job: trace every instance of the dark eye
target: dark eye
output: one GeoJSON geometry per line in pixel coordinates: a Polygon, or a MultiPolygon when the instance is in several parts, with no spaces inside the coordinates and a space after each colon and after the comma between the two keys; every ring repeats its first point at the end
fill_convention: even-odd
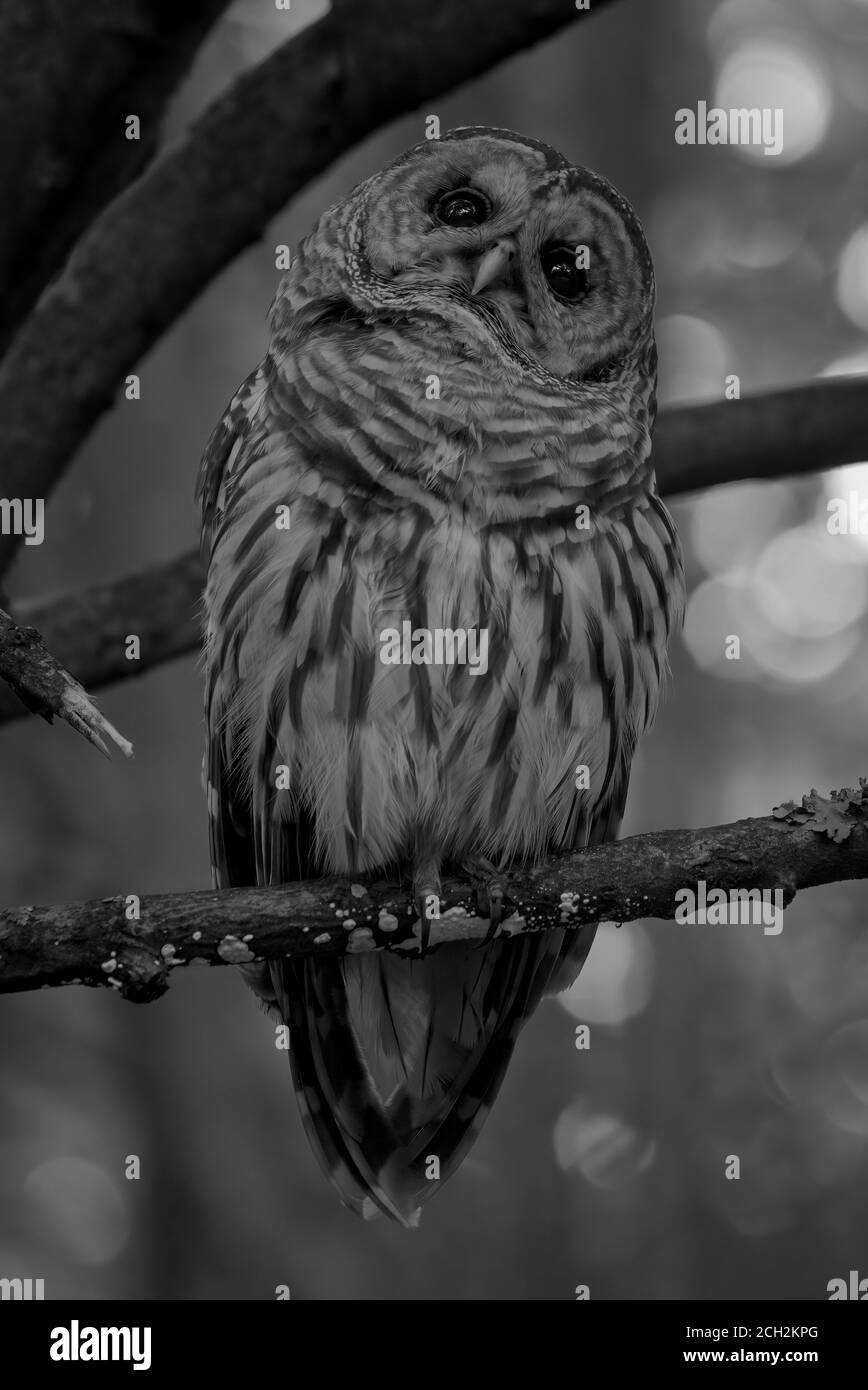
{"type": "Polygon", "coordinates": [[[587,270],[578,267],[576,263],[576,249],[567,245],[555,245],[544,248],[541,253],[541,263],[546,278],[552,290],[558,297],[571,302],[581,299],[589,289],[589,279],[587,270]]]}
{"type": "Polygon", "coordinates": [[[479,225],[487,219],[491,210],[488,200],[477,191],[467,188],[461,188],[442,195],[437,201],[433,209],[436,219],[446,225],[454,227],[471,227],[479,225]]]}

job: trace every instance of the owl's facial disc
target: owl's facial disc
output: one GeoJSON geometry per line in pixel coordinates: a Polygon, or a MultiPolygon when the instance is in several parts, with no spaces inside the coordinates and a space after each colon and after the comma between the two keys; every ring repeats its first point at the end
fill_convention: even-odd
{"type": "Polygon", "coordinates": [[[503,132],[466,131],[417,147],[365,186],[359,236],[373,280],[367,302],[389,314],[434,315],[454,326],[464,345],[468,330],[482,358],[532,359],[547,372],[563,378],[599,377],[613,370],[649,334],[653,300],[653,271],[642,231],[630,207],[610,185],[589,171],[571,166],[554,152],[503,132]]]}

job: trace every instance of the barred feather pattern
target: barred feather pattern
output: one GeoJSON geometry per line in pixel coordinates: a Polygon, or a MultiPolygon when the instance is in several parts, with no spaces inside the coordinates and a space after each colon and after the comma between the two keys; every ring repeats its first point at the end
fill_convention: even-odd
{"type": "MultiPolygon", "coordinates": [[[[447,286],[427,299],[398,287],[378,306],[370,283],[352,282],[353,224],[342,207],[304,247],[274,307],[270,351],[230,404],[206,451],[200,483],[209,566],[206,594],[206,765],[215,883],[270,883],[323,873],[362,875],[411,865],[421,846],[443,865],[480,855],[503,865],[608,838],[618,832],[635,744],[654,716],[671,633],[682,617],[683,579],[677,536],[655,489],[650,453],[655,361],[651,325],[600,379],[563,381],[528,358],[500,314],[447,286]],[[409,620],[414,629],[488,629],[488,671],[474,676],[466,665],[386,665],[380,659],[381,634],[409,620]],[[349,291],[331,292],[345,246],[349,291]],[[589,528],[574,525],[579,505],[589,508],[589,528]],[[439,379],[439,399],[425,396],[431,372],[439,379]],[[588,768],[588,789],[575,786],[579,766],[588,768]],[[289,508],[289,529],[275,524],[281,508],[289,508]]],[[[302,1117],[314,1149],[345,1202],[358,1212],[415,1224],[420,1206],[456,1168],[477,1134],[504,1075],[518,1033],[545,991],[570,983],[587,955],[594,932],[562,930],[490,943],[482,952],[449,945],[414,963],[384,955],[282,962],[250,972],[251,983],[291,1032],[290,1055],[302,1117]]]]}

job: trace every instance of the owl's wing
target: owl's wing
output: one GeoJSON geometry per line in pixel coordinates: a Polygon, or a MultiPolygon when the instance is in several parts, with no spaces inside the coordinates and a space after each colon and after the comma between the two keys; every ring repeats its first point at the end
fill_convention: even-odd
{"type": "MultiPolygon", "coordinates": [[[[625,523],[630,542],[626,547],[617,530],[602,539],[594,561],[608,570],[613,579],[603,587],[609,600],[586,615],[589,650],[594,651],[599,688],[603,693],[603,715],[594,732],[604,742],[599,764],[605,768],[600,796],[590,810],[586,799],[577,793],[563,835],[549,846],[550,851],[578,850],[617,839],[626,806],[632,761],[637,743],[654,720],[669,638],[682,622],[684,581],[682,556],[675,527],[663,502],[652,489],[641,514],[637,512],[625,523]],[[605,677],[607,649],[620,651],[623,676],[618,682],[605,677]]],[[[546,991],[554,994],[568,987],[577,979],[597,929],[594,925],[575,932],[567,932],[546,991]]]]}
{"type": "MultiPolygon", "coordinates": [[[[208,804],[210,854],[215,887],[224,888],[306,879],[315,876],[312,815],[299,805],[293,822],[284,822],[281,841],[268,840],[273,853],[257,854],[257,831],[249,796],[239,784],[237,736],[230,717],[234,692],[226,680],[233,663],[218,659],[216,644],[224,635],[210,629],[216,614],[209,612],[205,706],[206,742],[203,775],[208,804]]],[[[319,972],[288,962],[242,966],[242,973],[269,1013],[291,1029],[291,1061],[306,1131],[323,1168],[340,1176],[340,1193],[349,1206],[361,1211],[371,1188],[353,1161],[327,1102],[321,1103],[310,1035],[317,1030],[339,1040],[341,1028],[331,1029],[328,990],[338,993],[337,1018],[344,1013],[337,974],[327,968],[319,972]],[[325,1017],[320,1007],[326,997],[325,1017]]],[[[265,448],[269,433],[265,417],[265,372],[262,366],[241,386],[208,441],[202,460],[197,491],[202,510],[202,543],[207,563],[231,508],[232,496],[250,460],[265,448]]],[[[351,1076],[359,1071],[352,1049],[340,1061],[338,1076],[351,1076]]]]}
{"type": "MultiPolygon", "coordinates": [[[[635,746],[655,718],[670,636],[680,625],[683,614],[683,567],[677,535],[665,506],[653,491],[646,496],[646,504],[606,531],[601,531],[597,544],[588,548],[586,563],[596,571],[595,601],[584,601],[584,624],[589,662],[585,677],[602,703],[590,718],[582,719],[582,689],[577,690],[578,727],[586,723],[594,741],[593,760],[602,770],[600,784],[593,799],[576,794],[562,834],[548,848],[553,851],[579,849],[616,839],[624,813],[635,746]]],[[[581,569],[574,574],[576,584],[581,582],[581,569]]]]}
{"type": "MultiPolygon", "coordinates": [[[[565,836],[548,847],[552,852],[582,849],[617,839],[624,813],[629,785],[630,765],[629,757],[620,757],[607,801],[589,818],[583,811],[581,798],[577,795],[565,836]]],[[[578,978],[596,934],[597,924],[587,924],[579,929],[557,934],[562,937],[555,962],[545,988],[546,994],[557,994],[570,987],[578,978]]]]}
{"type": "MultiPolygon", "coordinates": [[[[215,659],[214,614],[209,615],[205,700],[206,746],[202,772],[208,807],[210,850],[213,882],[217,888],[255,885],[257,881],[253,833],[249,807],[232,778],[234,736],[228,717],[233,692],[226,683],[225,663],[215,659]]],[[[265,433],[262,407],[266,383],[262,364],[241,386],[212,433],[203,454],[196,488],[202,514],[201,545],[206,566],[210,564],[212,548],[231,503],[232,492],[244,474],[245,461],[262,445],[265,433]]]]}
{"type": "MultiPolygon", "coordinates": [[[[314,876],[313,826],[310,814],[299,804],[293,822],[284,822],[277,859],[266,878],[257,870],[257,841],[249,796],[239,784],[237,734],[230,719],[234,690],[227,679],[234,663],[220,658],[215,634],[208,632],[205,699],[206,741],[203,775],[208,806],[211,862],[215,886],[223,888],[296,880],[314,876]]],[[[274,443],[267,410],[268,372],[264,362],[240,387],[208,441],[201,462],[197,490],[202,512],[202,546],[206,564],[232,508],[235,491],[244,485],[246,467],[274,443]]],[[[253,577],[252,560],[239,549],[234,553],[239,567],[236,582],[242,591],[253,577]]],[[[263,966],[245,972],[255,989],[259,980],[267,994],[268,970],[263,966]]],[[[220,633],[221,644],[233,634],[220,633]]]]}

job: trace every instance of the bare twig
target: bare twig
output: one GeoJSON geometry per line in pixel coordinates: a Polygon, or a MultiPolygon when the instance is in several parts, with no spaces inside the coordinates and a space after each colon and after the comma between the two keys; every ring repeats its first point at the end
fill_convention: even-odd
{"type": "MultiPolygon", "coordinates": [[[[75,671],[85,686],[92,689],[146,672],[180,655],[197,649],[202,639],[198,613],[204,579],[203,564],[196,550],[168,562],[160,563],[140,573],[93,585],[75,592],[14,605],[19,622],[36,626],[59,662],[75,671]],[[136,659],[127,658],[127,637],[138,636],[141,655],[136,659]]],[[[23,717],[26,712],[12,694],[0,687],[0,723],[23,717]]]]}
{"type": "MultiPolygon", "coordinates": [[[[26,320],[0,366],[0,496],[46,498],[91,427],[110,404],[125,375],[214,276],[262,231],[289,198],[370,131],[478,74],[612,0],[597,0],[588,13],[562,0],[440,0],[396,15],[394,0],[368,0],[355,23],[350,6],[324,17],[242,76],[195,124],[187,141],[154,164],[95,220],[76,246],[64,270],[26,320]]],[[[20,536],[0,536],[0,572],[5,572],[20,545],[20,536]]]]}
{"type": "MultiPolygon", "coordinates": [[[[672,409],[662,412],[655,437],[655,459],[662,493],[668,496],[749,477],[768,478],[831,468],[868,457],[868,379],[858,378],[809,385],[744,400],[672,409]]],[[[76,670],[89,689],[141,674],[168,660],[199,648],[201,634],[196,615],[204,582],[204,569],[197,551],[191,551],[173,560],[131,576],[93,586],[62,596],[16,604],[16,616],[44,632],[47,643],[60,661],[76,670]],[[125,638],[136,633],[142,641],[139,660],[126,660],[125,638]]],[[[14,698],[0,690],[0,723],[22,717],[24,711],[14,698]]]]}
{"type": "Polygon", "coordinates": [[[19,626],[4,610],[0,609],[0,675],[30,710],[39,714],[50,723],[55,715],[60,717],[109,758],[110,754],[105,739],[109,739],[128,757],[132,757],[132,746],[95,707],[82,687],[47,649],[36,628],[19,626]]]}
{"type": "MultiPolygon", "coordinates": [[[[0,994],[70,983],[112,986],[127,998],[144,1003],[165,991],[173,968],[191,964],[246,964],[256,959],[313,954],[339,954],[385,949],[411,955],[419,949],[419,925],[405,890],[396,883],[323,879],[270,888],[112,898],[90,902],[0,911],[0,994]]],[[[556,856],[535,868],[510,871],[503,935],[611,920],[621,923],[642,918],[673,919],[683,890],[739,892],[779,891],[783,908],[798,890],[830,882],[868,877],[868,784],[863,778],[858,789],[822,797],[815,793],[776,809],[773,815],[710,828],[645,834],[580,852],[556,856]]],[[[482,939],[489,923],[475,916],[473,894],[465,880],[450,878],[443,882],[443,916],[432,922],[431,944],[482,939]]],[[[754,919],[754,929],[770,932],[769,918],[754,919]]]]}

